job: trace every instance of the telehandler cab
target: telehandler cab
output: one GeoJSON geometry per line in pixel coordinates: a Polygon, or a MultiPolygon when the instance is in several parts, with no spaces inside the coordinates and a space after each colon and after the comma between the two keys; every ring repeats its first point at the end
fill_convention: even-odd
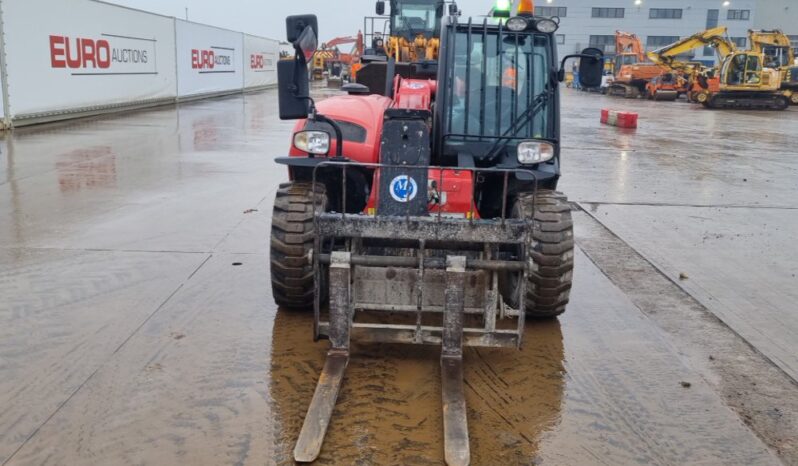
{"type": "Polygon", "coordinates": [[[314,309],[314,338],[329,338],[331,346],[294,451],[296,461],[311,462],[319,454],[350,356],[350,341],[441,345],[445,461],[452,465],[469,464],[470,456],[463,385],[462,346],[519,347],[526,317],[554,317],[564,312],[569,299],[574,256],[571,208],[564,195],[555,191],[560,174],[560,106],[558,86],[564,78],[565,59],[579,58],[582,86],[599,86],[604,65],[602,52],[594,48],[556,60],[556,21],[523,10],[516,17],[461,20],[458,16],[443,16],[436,79],[407,79],[395,74],[387,76],[389,96],[369,94],[364,85],[351,84],[343,88],[350,93],[315,103],[309,94],[306,65],[315,48],[318,31],[315,15],[287,17],[288,40],[296,47],[296,59],[278,63],[280,118],[297,120],[289,155],[276,161],[288,167],[290,182],[282,185],[276,195],[272,219],[271,272],[274,299],[281,307],[314,309]]]}

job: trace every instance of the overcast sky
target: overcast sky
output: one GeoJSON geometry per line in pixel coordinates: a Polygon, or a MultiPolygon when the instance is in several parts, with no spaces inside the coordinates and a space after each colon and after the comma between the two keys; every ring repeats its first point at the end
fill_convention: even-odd
{"type": "MultiPolygon", "coordinates": [[[[318,16],[321,41],[324,42],[334,37],[354,35],[363,27],[363,16],[374,16],[376,0],[105,0],[109,2],[179,18],[185,18],[185,10],[187,6],[190,20],[222,27],[261,36],[283,40],[285,33],[285,17],[292,14],[314,13],[318,16]]],[[[458,4],[463,12],[464,16],[476,16],[485,14],[493,4],[495,0],[459,0],[458,4]]]]}

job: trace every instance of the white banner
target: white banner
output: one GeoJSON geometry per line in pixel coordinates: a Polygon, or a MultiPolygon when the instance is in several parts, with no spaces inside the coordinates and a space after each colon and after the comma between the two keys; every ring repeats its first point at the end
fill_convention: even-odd
{"type": "Polygon", "coordinates": [[[244,34],[176,19],[178,96],[183,97],[222,93],[241,90],[243,86],[243,35],[244,34]]]}
{"type": "Polygon", "coordinates": [[[244,77],[244,88],[249,89],[276,85],[277,81],[276,66],[279,59],[279,41],[248,35],[244,34],[244,52],[245,56],[244,77]]]}
{"type": "Polygon", "coordinates": [[[60,113],[119,105],[131,105],[165,100],[176,97],[174,19],[89,0],[6,0],[2,2],[10,102],[10,112],[13,117],[60,113]]]}

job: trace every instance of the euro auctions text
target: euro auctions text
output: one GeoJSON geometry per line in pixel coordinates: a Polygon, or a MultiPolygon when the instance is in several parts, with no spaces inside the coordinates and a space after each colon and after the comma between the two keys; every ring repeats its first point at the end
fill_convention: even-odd
{"type": "Polygon", "coordinates": [[[154,47],[155,41],[150,39],[103,34],[103,38],[70,37],[59,35],[49,35],[50,64],[53,69],[64,69],[85,71],[89,74],[129,74],[152,73],[156,72],[154,60],[155,51],[154,47]]]}

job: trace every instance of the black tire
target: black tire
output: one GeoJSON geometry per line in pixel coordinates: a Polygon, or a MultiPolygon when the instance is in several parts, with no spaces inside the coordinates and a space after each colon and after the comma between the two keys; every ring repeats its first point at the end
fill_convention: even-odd
{"type": "MultiPolygon", "coordinates": [[[[273,296],[278,306],[294,309],[312,309],[314,300],[314,282],[313,269],[308,259],[309,253],[314,246],[313,225],[313,193],[312,182],[292,182],[280,185],[275,198],[273,210],[270,246],[271,277],[273,296]]],[[[327,210],[328,202],[324,185],[316,184],[316,205],[319,210],[327,210]]]]}
{"type": "MultiPolygon", "coordinates": [[[[533,219],[533,231],[534,247],[528,254],[534,265],[534,269],[528,276],[526,287],[525,308],[527,316],[535,318],[549,318],[558,316],[565,312],[570,296],[574,263],[573,225],[570,206],[564,194],[550,190],[539,190],[535,203],[532,193],[525,193],[518,196],[512,208],[512,217],[533,219]]],[[[503,277],[503,297],[513,307],[518,307],[518,275],[503,277]]]]}
{"type": "Polygon", "coordinates": [[[788,109],[790,105],[790,101],[788,97],[784,96],[779,96],[776,98],[775,109],[778,110],[782,111],[788,109]]]}

